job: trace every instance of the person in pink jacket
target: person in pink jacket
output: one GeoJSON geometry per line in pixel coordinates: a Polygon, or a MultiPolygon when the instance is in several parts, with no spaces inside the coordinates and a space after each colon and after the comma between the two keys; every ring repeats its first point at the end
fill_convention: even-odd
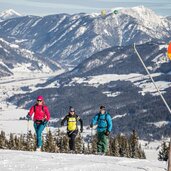
{"type": "Polygon", "coordinates": [[[35,131],[36,133],[37,143],[37,147],[36,151],[41,151],[42,143],[42,133],[44,129],[47,125],[50,119],[50,113],[48,108],[45,104],[43,96],[38,96],[37,99],[37,103],[33,106],[31,107],[29,112],[27,116],[26,116],[28,120],[31,120],[33,114],[34,114],[33,118],[35,131]]]}

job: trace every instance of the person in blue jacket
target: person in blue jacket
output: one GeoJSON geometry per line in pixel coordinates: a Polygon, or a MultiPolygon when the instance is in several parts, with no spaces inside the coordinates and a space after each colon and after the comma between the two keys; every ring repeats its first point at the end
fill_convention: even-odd
{"type": "Polygon", "coordinates": [[[94,116],[91,122],[90,127],[93,128],[93,126],[97,124],[97,153],[100,154],[106,154],[108,150],[109,140],[108,140],[109,135],[112,130],[112,119],[109,113],[107,112],[106,111],[105,106],[100,106],[100,112],[94,116]]]}

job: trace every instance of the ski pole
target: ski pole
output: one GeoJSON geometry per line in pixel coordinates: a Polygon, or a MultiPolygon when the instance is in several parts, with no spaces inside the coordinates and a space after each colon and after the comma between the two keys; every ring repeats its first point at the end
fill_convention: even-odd
{"type": "Polygon", "coordinates": [[[46,128],[46,132],[49,133],[49,125],[47,124],[46,128]]]}
{"type": "Polygon", "coordinates": [[[165,105],[171,115],[171,110],[168,104],[160,91],[155,82],[153,78],[145,64],[142,59],[138,51],[137,51],[135,43],[134,44],[134,49],[136,53],[142,64],[150,78],[152,82],[160,96],[165,105]]]}
{"type": "Polygon", "coordinates": [[[93,139],[93,128],[91,128],[91,143],[93,139]]]}
{"type": "Polygon", "coordinates": [[[27,120],[27,131],[28,133],[30,128],[29,127],[30,123],[29,125],[29,120],[27,120]]]}

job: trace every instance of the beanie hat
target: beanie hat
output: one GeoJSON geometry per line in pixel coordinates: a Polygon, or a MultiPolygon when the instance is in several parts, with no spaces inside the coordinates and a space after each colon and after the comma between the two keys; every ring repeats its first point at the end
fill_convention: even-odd
{"type": "Polygon", "coordinates": [[[100,106],[100,110],[105,110],[105,106],[100,106]]]}
{"type": "Polygon", "coordinates": [[[39,96],[38,95],[37,100],[41,100],[44,101],[44,100],[43,96],[39,96]]]}
{"type": "Polygon", "coordinates": [[[71,112],[75,112],[75,109],[71,106],[70,105],[69,111],[71,112]]]}

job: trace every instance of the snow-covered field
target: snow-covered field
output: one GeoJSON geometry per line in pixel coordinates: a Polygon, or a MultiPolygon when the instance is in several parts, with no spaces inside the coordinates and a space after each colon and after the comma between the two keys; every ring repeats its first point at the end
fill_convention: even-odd
{"type": "Polygon", "coordinates": [[[4,78],[0,80],[0,130],[4,131],[8,134],[12,132],[18,134],[22,133],[26,133],[28,128],[34,131],[32,122],[30,121],[29,126],[27,122],[28,121],[20,120],[18,118],[23,117],[27,115],[28,111],[24,109],[18,108],[18,107],[8,103],[6,101],[7,98],[12,96],[13,95],[21,93],[25,93],[24,92],[21,88],[21,87],[26,86],[28,86],[30,90],[29,91],[31,92],[36,90],[37,89],[35,86],[36,84],[45,82],[46,80],[63,72],[63,70],[62,70],[55,73],[37,73],[39,72],[32,73],[17,71],[13,76],[9,77],[2,77],[4,78]]]}
{"type": "Polygon", "coordinates": [[[58,72],[50,73],[32,72],[23,72],[23,68],[19,68],[19,70],[14,71],[14,75],[9,77],[3,77],[0,81],[0,105],[2,105],[2,103],[6,103],[6,98],[10,97],[13,95],[21,93],[26,93],[20,88],[29,86],[27,87],[30,89],[29,92],[35,91],[36,90],[35,85],[39,83],[42,83],[54,76],[61,74],[65,70],[59,70],[58,72]]]}
{"type": "Polygon", "coordinates": [[[61,154],[33,152],[12,151],[6,150],[0,150],[0,170],[3,171],[10,171],[8,170],[15,171],[59,171],[105,171],[103,170],[110,171],[165,171],[166,166],[166,162],[161,162],[145,160],[133,159],[124,158],[120,158],[104,156],[91,155],[73,154],[61,154]]]}
{"type": "MultiPolygon", "coordinates": [[[[158,93],[156,93],[156,88],[155,90],[154,86],[148,76],[146,75],[139,74],[135,73],[131,73],[131,74],[124,75],[120,74],[121,75],[115,74],[107,74],[94,76],[86,77],[77,77],[73,78],[71,82],[70,81],[69,86],[76,84],[74,83],[89,85],[96,87],[97,87],[102,84],[106,84],[111,82],[114,81],[130,81],[136,86],[141,88],[142,90],[140,93],[143,95],[148,92],[152,93],[152,95],[158,95],[158,93]]],[[[158,86],[161,91],[161,92],[165,93],[165,91],[164,90],[169,87],[170,87],[171,83],[166,81],[156,81],[156,85],[158,86]]],[[[110,93],[112,92],[103,92],[108,96],[112,96],[114,97],[118,95],[120,93],[118,92],[117,92],[113,94],[110,93]]],[[[151,74],[154,78],[162,74],[160,73],[154,73],[156,74],[151,74]]]]}

